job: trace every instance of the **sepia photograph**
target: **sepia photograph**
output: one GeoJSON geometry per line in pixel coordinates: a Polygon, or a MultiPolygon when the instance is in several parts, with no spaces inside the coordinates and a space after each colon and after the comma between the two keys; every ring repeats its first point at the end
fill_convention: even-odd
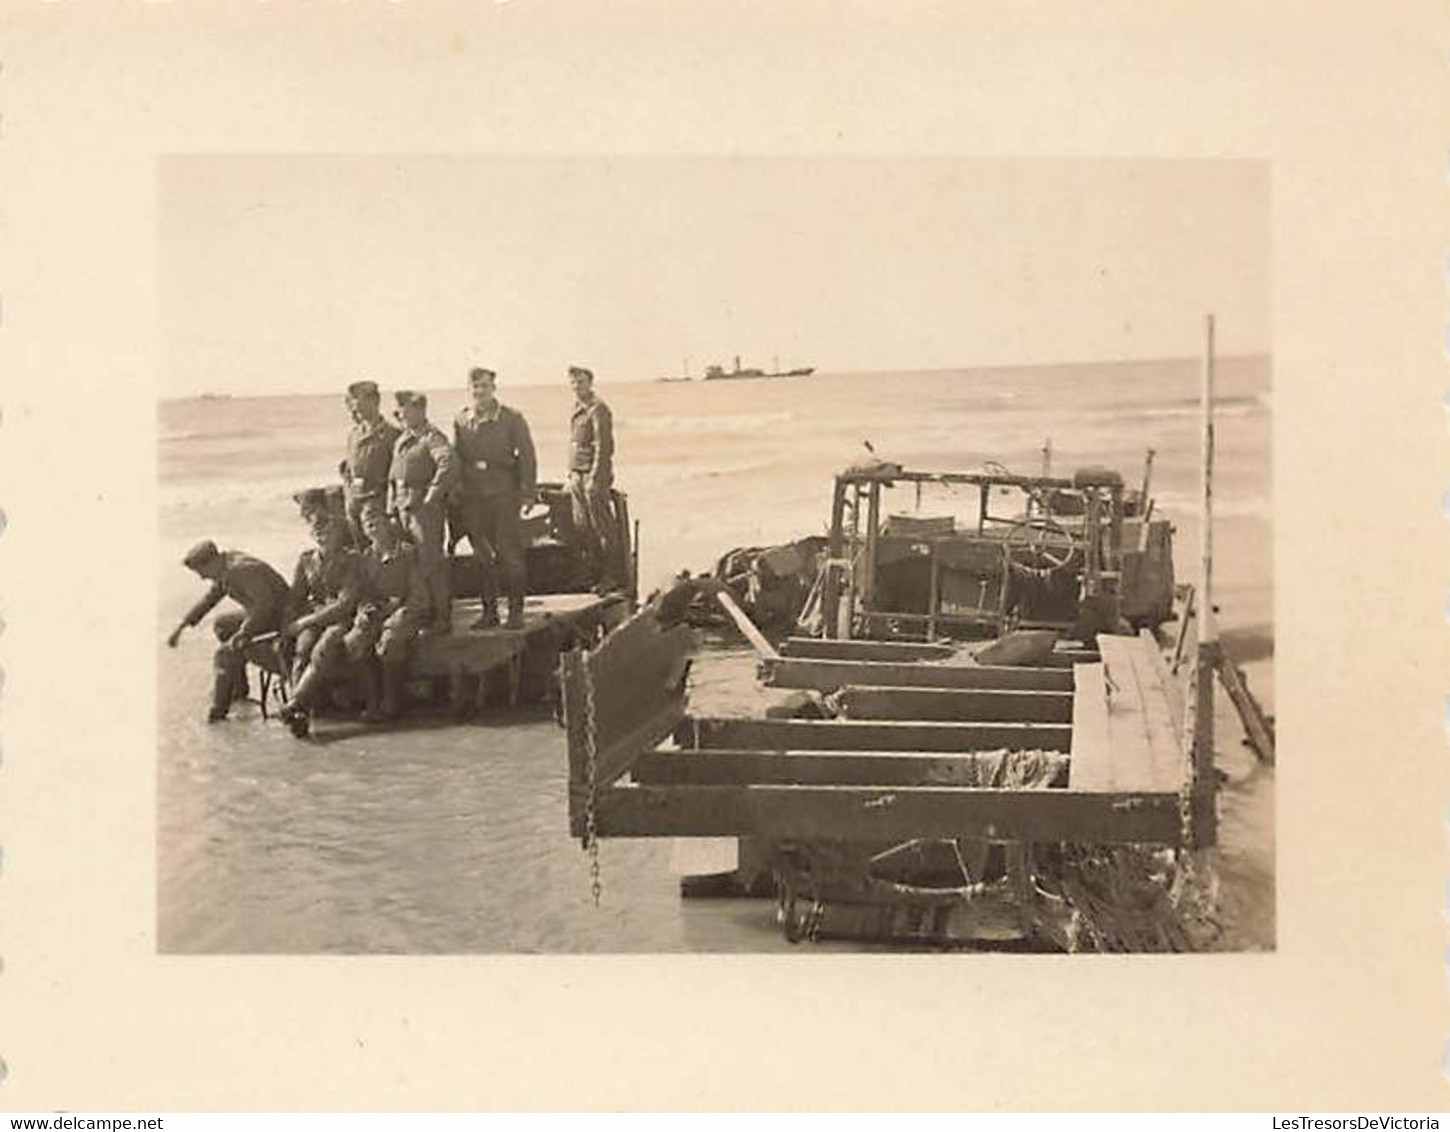
{"type": "Polygon", "coordinates": [[[0,65],[0,612],[0,1103],[19,1123],[182,1128],[242,1113],[362,1114],[544,1111],[970,1111],[990,1123],[1025,1113],[1242,1113],[1258,1126],[1433,1127],[1446,1084],[1446,688],[1445,176],[1444,21],[1432,5],[950,4],[329,0],[325,3],[15,7],[0,65]]]}
{"type": "Polygon", "coordinates": [[[170,155],[158,161],[159,399],[157,946],[162,953],[790,952],[1237,952],[1275,949],[1272,405],[1269,166],[1251,161],[268,155],[170,155]]]}

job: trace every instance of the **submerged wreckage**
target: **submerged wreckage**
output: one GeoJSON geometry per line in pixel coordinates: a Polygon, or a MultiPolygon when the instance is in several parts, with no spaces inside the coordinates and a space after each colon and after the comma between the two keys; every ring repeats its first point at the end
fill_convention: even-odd
{"type": "MultiPolygon", "coordinates": [[[[741,606],[785,615],[789,602],[771,607],[769,584],[737,597],[741,574],[682,581],[588,651],[565,652],[560,669],[568,747],[570,832],[596,855],[601,837],[737,838],[739,866],[732,874],[685,884],[685,895],[714,891],[778,897],[780,921],[789,939],[834,937],[925,945],[1013,941],[1062,949],[1187,950],[1209,945],[1215,930],[1208,884],[1193,861],[1216,840],[1212,680],[1220,666],[1211,615],[1194,623],[1190,587],[1174,586],[1170,522],[1154,516],[1148,481],[1130,491],[1117,473],[1093,468],[1069,477],[920,472],[878,464],[835,477],[830,534],[813,568],[780,572],[802,590],[796,632],[776,645],[741,606]],[[703,598],[718,604],[757,650],[763,686],[796,693],[764,718],[723,718],[690,712],[687,675],[697,639],[688,614],[703,598]],[[887,491],[930,485],[977,493],[976,521],[960,530],[954,517],[889,514],[887,491]],[[1010,517],[993,514],[1005,490],[1021,505],[1010,517]],[[1156,631],[1176,618],[1178,631],[1160,640],[1156,631]]],[[[810,557],[812,543],[774,554],[777,564],[810,557]]]]}

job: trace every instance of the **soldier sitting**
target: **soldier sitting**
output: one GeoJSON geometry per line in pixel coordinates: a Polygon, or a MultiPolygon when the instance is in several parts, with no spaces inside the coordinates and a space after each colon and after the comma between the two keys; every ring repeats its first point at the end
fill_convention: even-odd
{"type": "MultiPolygon", "coordinates": [[[[330,682],[349,674],[352,664],[344,639],[366,587],[360,555],[349,547],[349,534],[345,523],[327,515],[309,520],[317,547],[304,552],[299,558],[288,597],[281,630],[283,636],[294,641],[292,695],[279,714],[298,738],[309,732],[311,712],[330,682]]],[[[308,503],[315,502],[307,492],[308,503]]]]}
{"type": "Polygon", "coordinates": [[[396,525],[380,511],[364,514],[362,524],[372,548],[364,557],[367,591],[344,642],[349,656],[364,662],[364,675],[368,692],[368,706],[363,718],[371,724],[395,719],[401,711],[409,657],[415,639],[428,621],[430,610],[428,576],[420,561],[417,547],[402,542],[396,525]],[[380,682],[371,662],[375,650],[380,670],[380,682]]]}

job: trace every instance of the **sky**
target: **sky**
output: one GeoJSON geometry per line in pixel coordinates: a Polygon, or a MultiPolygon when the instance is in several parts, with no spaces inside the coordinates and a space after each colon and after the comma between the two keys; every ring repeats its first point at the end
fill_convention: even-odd
{"type": "Polygon", "coordinates": [[[589,365],[603,382],[645,380],[719,364],[815,366],[823,372],[947,368],[1189,356],[1199,351],[1203,313],[1215,312],[1221,354],[1270,353],[1268,165],[1259,162],[745,157],[495,158],[469,156],[186,155],[161,160],[159,191],[163,396],[334,392],[363,376],[394,388],[459,386],[476,363],[498,370],[502,385],[562,381],[569,364],[589,365]]]}

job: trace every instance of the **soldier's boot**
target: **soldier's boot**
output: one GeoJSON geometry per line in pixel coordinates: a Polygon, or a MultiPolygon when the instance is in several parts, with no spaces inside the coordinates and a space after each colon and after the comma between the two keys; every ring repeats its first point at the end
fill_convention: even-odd
{"type": "Polygon", "coordinates": [[[279,716],[297,738],[305,738],[310,729],[310,709],[325,687],[325,678],[315,665],[310,665],[295,685],[291,699],[282,707],[279,716]]]}
{"type": "Polygon", "coordinates": [[[480,594],[481,602],[481,616],[473,623],[472,628],[482,630],[497,627],[499,623],[498,610],[498,590],[492,566],[485,566],[480,594]]]}
{"type": "Polygon", "coordinates": [[[506,627],[513,630],[522,629],[524,625],[524,615],[525,599],[524,586],[516,582],[509,584],[507,600],[508,611],[506,627]]]}
{"type": "Polygon", "coordinates": [[[227,718],[235,682],[235,675],[231,672],[217,671],[214,676],[213,694],[207,717],[208,723],[214,723],[227,718]]]}

